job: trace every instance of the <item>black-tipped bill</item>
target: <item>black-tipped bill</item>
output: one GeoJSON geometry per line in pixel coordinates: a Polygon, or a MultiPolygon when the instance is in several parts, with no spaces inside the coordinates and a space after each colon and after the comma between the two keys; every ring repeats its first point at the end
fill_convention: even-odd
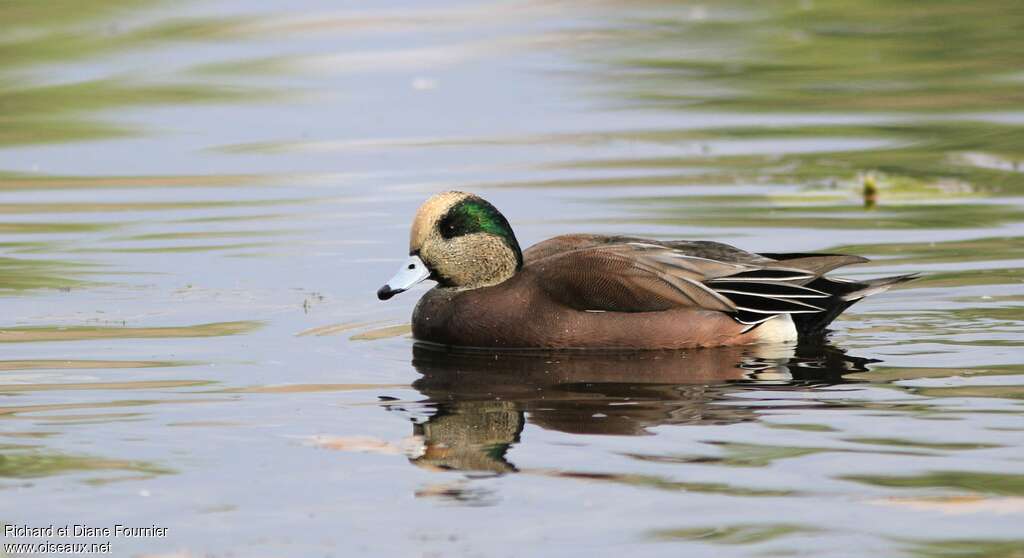
{"type": "Polygon", "coordinates": [[[396,290],[392,289],[386,284],[377,290],[377,296],[379,300],[387,300],[400,293],[404,290],[396,290]]]}
{"type": "Polygon", "coordinates": [[[420,282],[428,278],[431,274],[429,270],[423,262],[418,256],[412,256],[405,261],[397,273],[384,285],[377,291],[377,295],[380,300],[387,300],[395,295],[405,291],[420,282]]]}

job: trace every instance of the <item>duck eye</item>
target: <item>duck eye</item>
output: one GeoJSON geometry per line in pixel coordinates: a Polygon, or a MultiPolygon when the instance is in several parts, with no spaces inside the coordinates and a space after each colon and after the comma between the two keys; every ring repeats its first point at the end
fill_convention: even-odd
{"type": "Polygon", "coordinates": [[[415,269],[415,264],[410,263],[407,268],[407,269],[411,270],[415,269]]]}

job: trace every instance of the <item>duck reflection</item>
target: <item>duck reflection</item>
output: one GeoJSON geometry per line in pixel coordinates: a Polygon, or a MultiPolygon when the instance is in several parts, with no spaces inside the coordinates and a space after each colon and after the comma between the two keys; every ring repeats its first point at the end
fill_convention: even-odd
{"type": "Polygon", "coordinates": [[[423,443],[412,463],[431,468],[498,473],[514,472],[517,468],[505,457],[510,447],[519,442],[526,421],[542,428],[575,434],[626,435],[649,435],[651,427],[675,424],[729,424],[756,419],[755,410],[749,406],[720,404],[730,395],[752,386],[810,386],[841,383],[843,374],[863,370],[868,360],[849,356],[827,344],[803,347],[770,345],[659,352],[499,352],[444,348],[419,343],[414,346],[413,364],[422,377],[412,384],[426,398],[422,403],[436,412],[414,426],[414,436],[423,443]]]}

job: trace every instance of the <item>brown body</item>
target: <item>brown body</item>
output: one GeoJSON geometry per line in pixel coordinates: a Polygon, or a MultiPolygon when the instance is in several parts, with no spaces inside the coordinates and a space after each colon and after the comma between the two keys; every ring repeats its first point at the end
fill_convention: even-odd
{"type": "MultiPolygon", "coordinates": [[[[725,313],[685,306],[645,312],[588,311],[575,309],[559,301],[565,297],[551,294],[549,285],[544,289],[544,262],[552,256],[605,244],[615,238],[592,235],[562,235],[539,243],[524,251],[524,267],[517,273],[499,285],[466,290],[436,287],[427,292],[418,302],[412,317],[413,336],[419,340],[445,345],[473,347],[515,348],[534,347],[561,348],[675,349],[750,344],[764,340],[766,330],[756,329],[743,333],[748,328],[725,313]]],[[[766,260],[758,255],[735,250],[737,257],[748,260],[766,260]]],[[[714,245],[720,249],[732,248],[724,245],[714,245]]],[[[601,270],[580,270],[585,273],[601,270]]]]}
{"type": "Polygon", "coordinates": [[[743,334],[744,326],[721,312],[682,307],[663,311],[641,312],[600,312],[580,311],[558,303],[541,288],[528,262],[523,269],[509,280],[495,286],[464,290],[436,287],[427,292],[418,303],[412,316],[412,332],[416,339],[440,344],[471,347],[520,348],[528,347],[581,348],[671,349],[746,344],[760,341],[757,330],[743,334]]]}

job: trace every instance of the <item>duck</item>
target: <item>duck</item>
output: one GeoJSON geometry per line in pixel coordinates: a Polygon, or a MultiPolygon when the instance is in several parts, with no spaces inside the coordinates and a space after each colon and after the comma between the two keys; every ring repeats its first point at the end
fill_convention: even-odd
{"type": "Polygon", "coordinates": [[[410,230],[409,255],[395,275],[376,292],[379,300],[387,300],[426,280],[437,283],[418,300],[412,315],[412,336],[417,342],[454,347],[493,349],[609,349],[632,350],[685,349],[765,343],[797,343],[826,336],[829,324],[853,303],[918,277],[914,274],[860,281],[825,275],[835,269],[869,261],[861,256],[823,253],[752,253],[724,243],[700,240],[656,240],[629,236],[570,234],[553,237],[522,250],[507,219],[496,207],[476,194],[449,190],[430,197],[417,210],[410,230]]]}

